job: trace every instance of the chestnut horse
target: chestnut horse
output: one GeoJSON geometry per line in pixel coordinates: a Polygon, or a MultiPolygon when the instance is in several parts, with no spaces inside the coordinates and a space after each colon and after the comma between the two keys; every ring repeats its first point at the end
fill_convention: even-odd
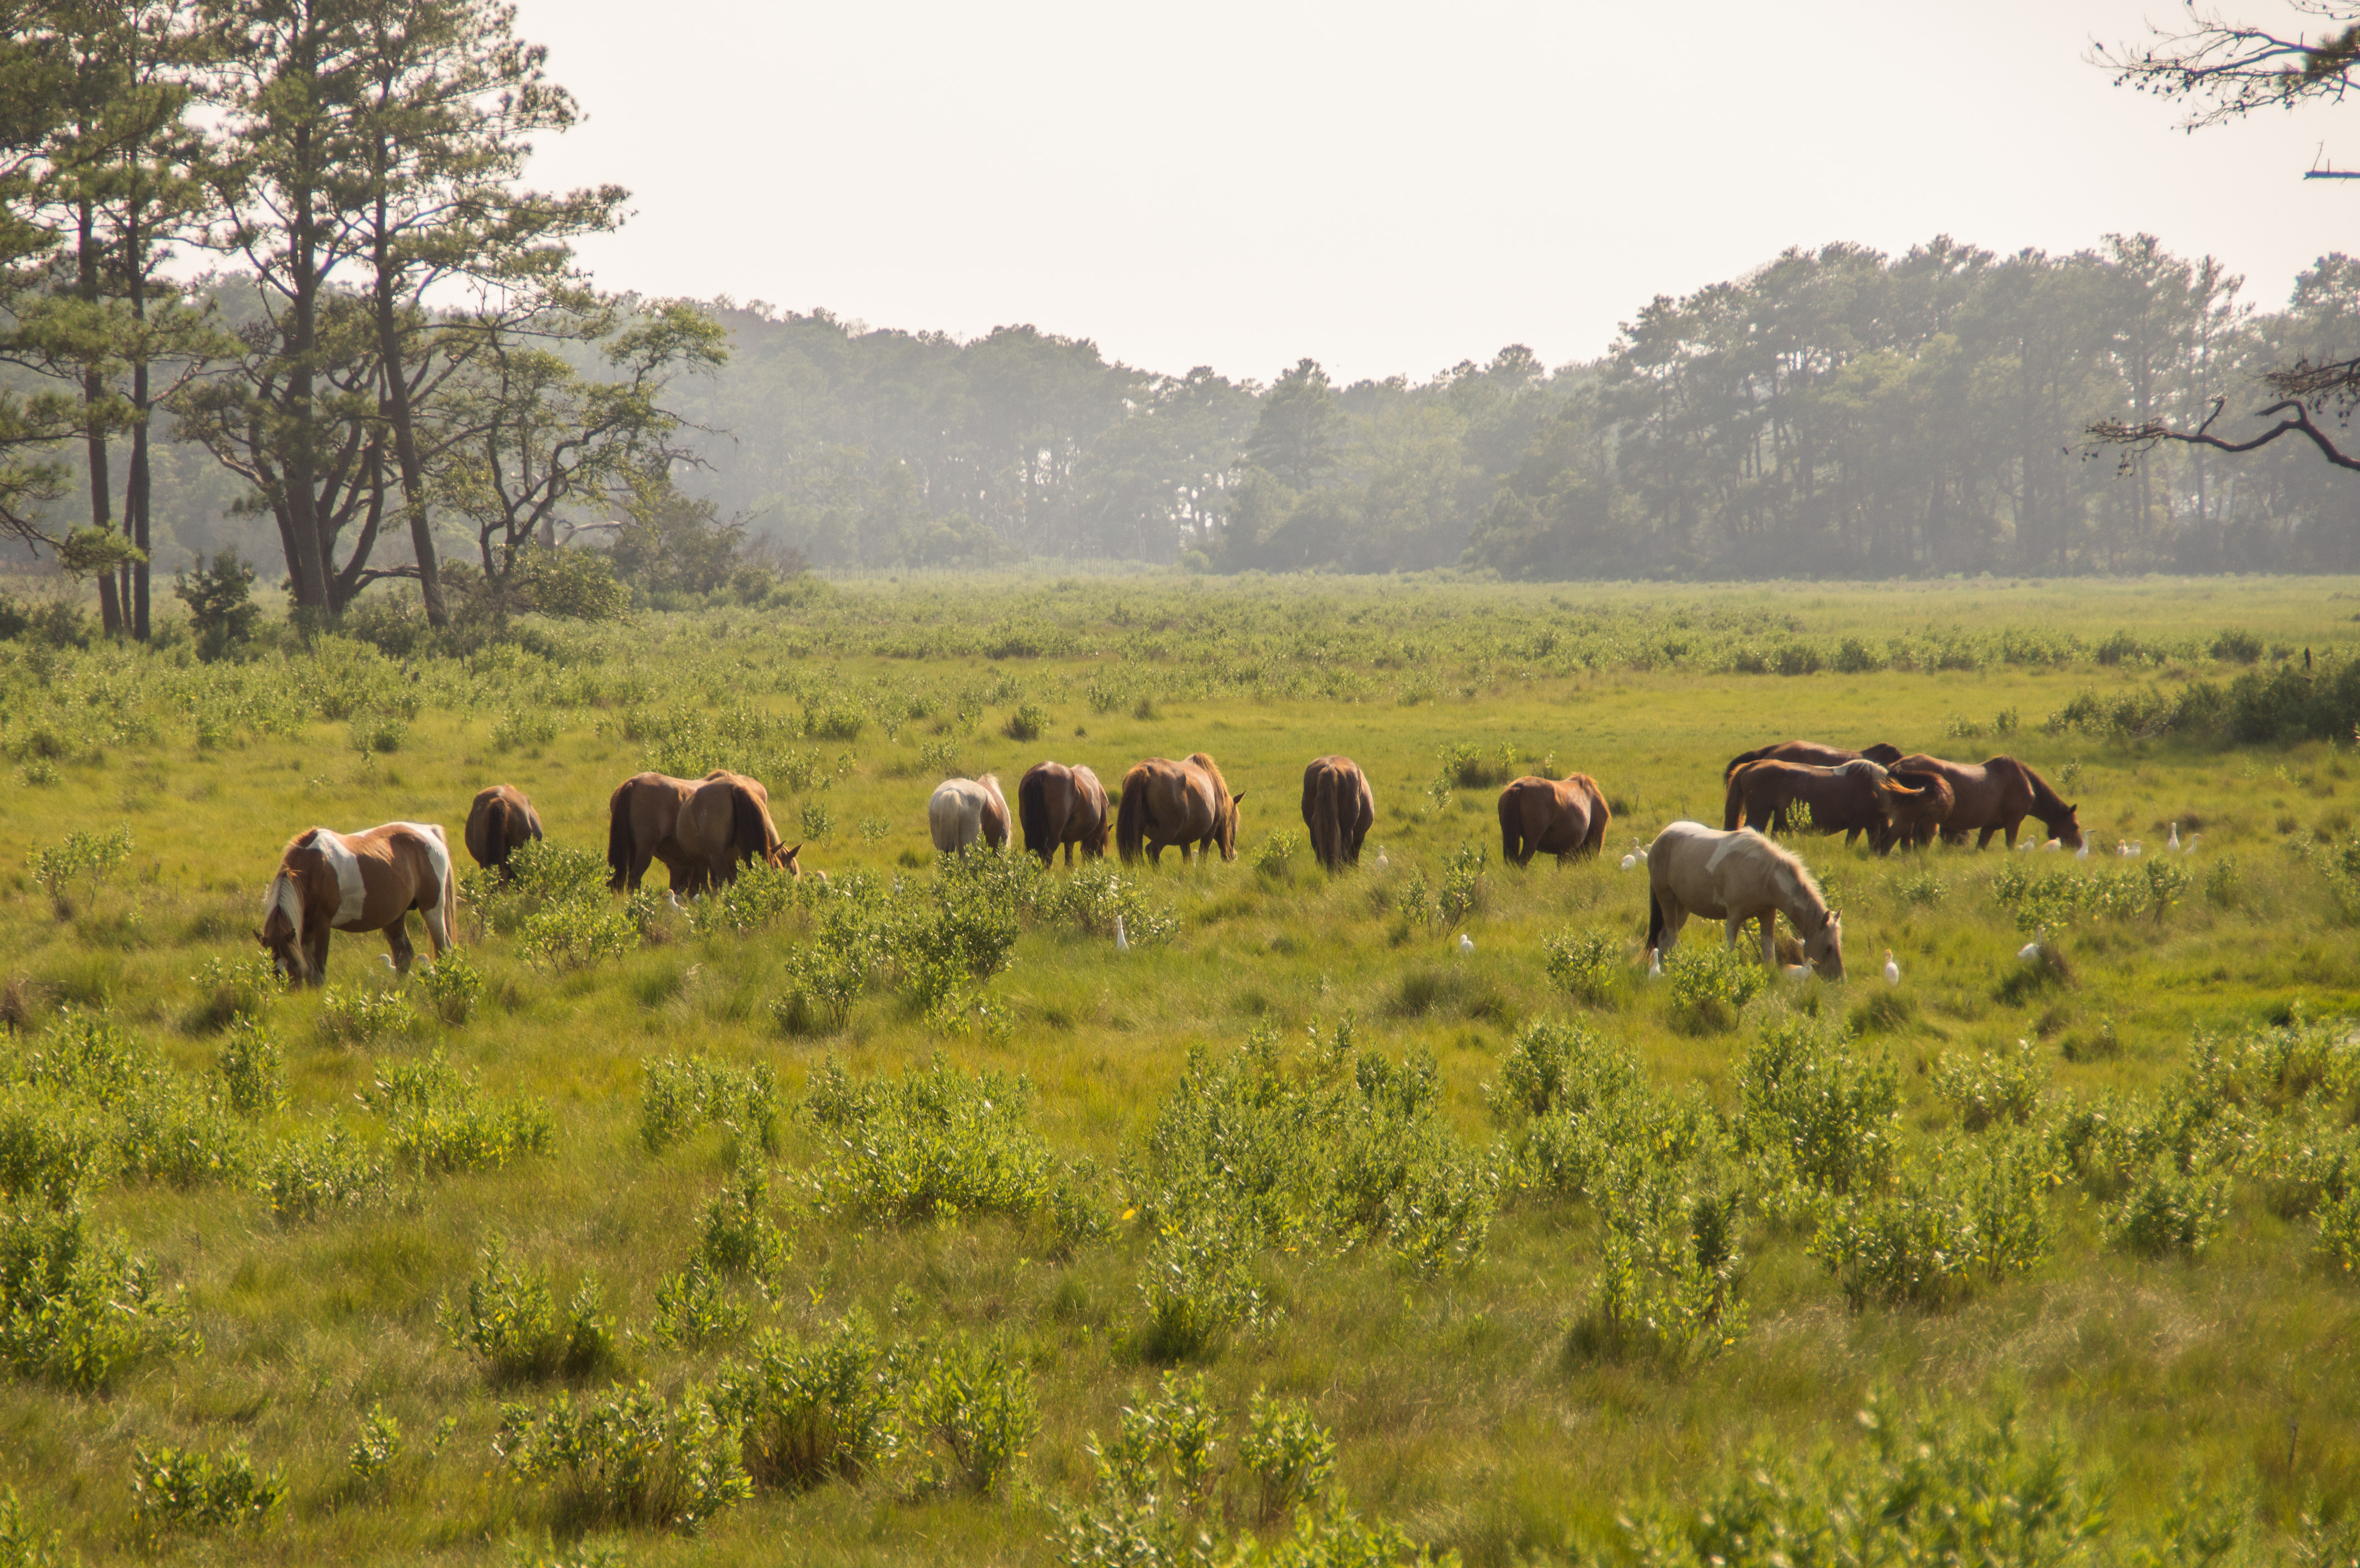
{"type": "Polygon", "coordinates": [[[508,864],[509,854],[525,843],[542,840],[542,825],[528,797],[509,785],[496,785],[481,790],[473,800],[464,833],[464,844],[480,867],[497,869],[502,882],[510,880],[513,874],[508,864]]]}
{"type": "Polygon", "coordinates": [[[2066,849],[2078,849],[2083,844],[2075,804],[2067,803],[2037,772],[2012,756],[1995,756],[1981,765],[1953,763],[1920,754],[1903,758],[1895,770],[1939,775],[1956,798],[1939,828],[1944,838],[1962,844],[1970,832],[1978,833],[1976,848],[1986,847],[1994,833],[2004,833],[2007,847],[2014,849],[2020,823],[2027,815],[2038,819],[2066,849]]]}
{"type": "Polygon", "coordinates": [[[1535,853],[1550,853],[1561,863],[1571,857],[1600,853],[1612,811],[1594,779],[1577,772],[1559,782],[1528,775],[1504,787],[1497,805],[1504,858],[1520,866],[1527,865],[1535,853]]]}
{"type": "Polygon", "coordinates": [[[1129,865],[1144,853],[1151,864],[1158,864],[1164,847],[1180,845],[1185,862],[1192,845],[1200,865],[1208,847],[1218,845],[1224,861],[1233,861],[1242,792],[1231,794],[1211,757],[1198,752],[1181,763],[1155,757],[1136,764],[1125,776],[1121,786],[1115,836],[1121,859],[1129,865]]]}
{"type": "Polygon", "coordinates": [[[1887,799],[1886,834],[1889,844],[1921,848],[1931,844],[1940,833],[1942,825],[1955,804],[1955,795],[1947,779],[1938,773],[1892,770],[1894,779],[1918,791],[1915,797],[1892,796],[1887,799]]]}
{"type": "Polygon", "coordinates": [[[1773,760],[1830,768],[1851,761],[1865,759],[1891,768],[1902,755],[1896,746],[1882,742],[1859,751],[1846,750],[1808,741],[1787,741],[1741,753],[1724,767],[1724,784],[1742,766],[1759,761],[1773,760]]]}
{"type": "Polygon", "coordinates": [[[1373,821],[1373,794],[1365,776],[1353,760],[1337,754],[1317,758],[1306,768],[1301,808],[1315,854],[1325,870],[1334,873],[1347,865],[1357,866],[1360,849],[1373,821]]]}
{"type": "Polygon", "coordinates": [[[1724,832],[1744,825],[1789,831],[1788,811],[1798,802],[1809,808],[1812,831],[1826,833],[1842,831],[1848,846],[1864,831],[1880,855],[1889,853],[1888,821],[1896,801],[1916,799],[1918,789],[1895,782],[1884,767],[1865,759],[1857,759],[1831,768],[1772,760],[1746,763],[1729,777],[1725,800],[1724,832]]]}
{"type": "Polygon", "coordinates": [[[1842,980],[1841,912],[1828,907],[1817,884],[1800,859],[1749,828],[1720,833],[1695,822],[1680,821],[1665,827],[1650,846],[1648,864],[1651,888],[1648,946],[1660,953],[1670,949],[1689,915],[1723,920],[1729,945],[1734,948],[1740,929],[1750,920],[1761,918],[1761,951],[1765,966],[1775,965],[1775,916],[1783,912],[1804,942],[1804,957],[1826,980],[1842,980]]]}
{"type": "Polygon", "coordinates": [[[666,866],[673,894],[700,892],[711,885],[733,882],[739,864],[756,858],[801,877],[797,850],[784,848],[768,811],[766,789],[756,780],[718,768],[695,781],[645,771],[623,781],[609,798],[609,887],[619,891],[637,891],[651,861],[661,860],[666,866]]]}
{"type": "Polygon", "coordinates": [[[332,931],[385,931],[395,969],[406,973],[415,954],[405,926],[409,910],[420,909],[437,960],[454,944],[456,886],[443,829],[438,824],[396,822],[349,834],[315,827],[298,835],[287,844],[265,897],[263,926],[254,934],[280,972],[298,984],[323,984],[332,931]]]}
{"type": "Polygon", "coordinates": [[[1051,760],[1031,768],[1020,780],[1017,807],[1026,853],[1038,854],[1045,869],[1051,865],[1060,845],[1064,847],[1066,865],[1071,867],[1076,844],[1086,857],[1103,857],[1112,825],[1103,788],[1093,770],[1079,764],[1070,769],[1051,760]]]}
{"type": "Polygon", "coordinates": [[[937,852],[961,854],[978,840],[994,852],[1002,849],[1010,839],[1011,816],[995,775],[987,774],[977,779],[946,779],[937,786],[928,802],[930,835],[937,852]]]}

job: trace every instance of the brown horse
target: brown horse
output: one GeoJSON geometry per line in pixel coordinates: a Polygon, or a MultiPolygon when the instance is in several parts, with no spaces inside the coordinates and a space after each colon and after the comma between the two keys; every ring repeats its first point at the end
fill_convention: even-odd
{"type": "Polygon", "coordinates": [[[524,844],[543,838],[542,825],[528,797],[509,785],[496,785],[481,790],[473,800],[464,833],[464,843],[471,855],[482,868],[497,868],[502,883],[510,880],[513,874],[508,862],[511,852],[524,844]]]}
{"type": "Polygon", "coordinates": [[[1729,778],[1725,798],[1724,832],[1744,825],[1788,831],[1790,809],[1798,802],[1809,808],[1812,831],[1825,833],[1843,831],[1848,846],[1864,831],[1880,855],[1889,852],[1888,820],[1895,801],[1917,798],[1918,790],[1895,782],[1883,767],[1865,759],[1857,759],[1831,768],[1773,760],[1746,763],[1729,778]]]}
{"type": "Polygon", "coordinates": [[[1552,853],[1561,863],[1577,855],[1594,855],[1600,851],[1612,814],[1598,783],[1588,775],[1576,773],[1558,782],[1529,775],[1504,787],[1497,801],[1504,858],[1520,866],[1527,865],[1535,853],[1552,853]]]}
{"type": "Polygon", "coordinates": [[[667,868],[672,893],[694,893],[734,880],[738,864],[756,857],[801,876],[795,850],[784,849],[768,811],[766,789],[754,779],[718,769],[694,781],[646,771],[623,781],[610,798],[609,887],[619,891],[637,891],[651,861],[661,860],[667,868]]]}
{"type": "Polygon", "coordinates": [[[395,822],[348,835],[321,827],[305,831],[288,843],[266,895],[263,926],[254,934],[280,972],[298,984],[323,984],[332,930],[386,932],[394,968],[406,973],[415,954],[405,927],[408,911],[420,909],[437,960],[454,944],[456,886],[443,829],[438,824],[395,822]]]}
{"type": "Polygon", "coordinates": [[[1846,750],[1808,741],[1787,741],[1741,753],[1724,767],[1724,784],[1741,767],[1758,761],[1782,761],[1825,768],[1838,767],[1846,762],[1863,759],[1875,762],[1890,769],[1902,755],[1897,747],[1886,743],[1879,743],[1859,751],[1846,750]]]}
{"type": "Polygon", "coordinates": [[[1915,797],[1890,796],[1887,800],[1886,833],[1888,845],[1923,848],[1931,844],[1939,833],[1943,823],[1955,804],[1955,795],[1949,782],[1939,773],[1892,770],[1895,780],[1919,791],[1915,797]]]}
{"type": "Polygon", "coordinates": [[[1071,867],[1076,844],[1086,857],[1103,857],[1112,825],[1103,788],[1092,768],[1078,765],[1070,768],[1051,760],[1031,768],[1020,779],[1017,806],[1026,853],[1038,854],[1045,869],[1051,865],[1060,845],[1064,847],[1066,865],[1071,867]]]}
{"type": "Polygon", "coordinates": [[[1134,766],[1125,776],[1121,788],[1115,836],[1122,861],[1131,865],[1144,852],[1151,864],[1159,864],[1163,848],[1178,844],[1185,860],[1192,845],[1200,864],[1208,846],[1218,845],[1224,861],[1233,861],[1242,792],[1231,794],[1211,757],[1198,752],[1182,762],[1153,757],[1134,766]]]}
{"type": "Polygon", "coordinates": [[[2039,774],[2011,756],[1995,756],[1981,765],[1953,763],[1920,754],[1902,758],[1895,771],[1939,775],[1950,787],[1956,800],[1939,827],[1944,838],[1962,844],[1970,832],[1978,833],[1976,848],[1986,847],[1994,833],[2004,833],[2008,848],[2014,849],[2020,823],[2027,816],[2036,817],[2066,849],[2078,849],[2083,844],[2075,804],[2065,802],[2039,774]]]}
{"type": "Polygon", "coordinates": [[[1367,779],[1352,759],[1336,754],[1317,758],[1306,768],[1301,811],[1310,834],[1312,847],[1323,868],[1332,873],[1347,865],[1357,866],[1360,848],[1373,822],[1373,796],[1367,779]]]}

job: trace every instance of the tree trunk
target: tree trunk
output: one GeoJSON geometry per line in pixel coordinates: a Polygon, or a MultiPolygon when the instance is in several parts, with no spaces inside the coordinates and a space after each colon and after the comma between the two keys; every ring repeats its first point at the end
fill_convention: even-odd
{"type": "Polygon", "coordinates": [[[422,602],[430,626],[440,629],[450,624],[439,578],[439,565],[432,534],[395,309],[393,268],[388,253],[386,204],[382,193],[377,203],[376,314],[381,363],[405,511],[420,580],[422,602]]]}
{"type": "MultiPolygon", "coordinates": [[[[84,423],[93,527],[104,532],[113,530],[107,441],[98,424],[97,410],[104,396],[104,380],[97,368],[88,368],[83,376],[84,423]]],[[[78,296],[84,303],[94,306],[98,299],[98,255],[94,234],[94,204],[85,197],[79,205],[78,296]]],[[[97,574],[104,633],[110,637],[120,635],[124,628],[121,600],[117,591],[116,574],[111,568],[97,574]]]]}
{"type": "MultiPolygon", "coordinates": [[[[310,182],[311,131],[306,128],[296,131],[296,183],[291,227],[294,247],[290,305],[293,314],[292,360],[287,387],[293,437],[286,454],[282,483],[293,551],[289,562],[298,606],[333,615],[317,507],[312,359],[317,347],[317,314],[321,284],[316,269],[318,239],[312,208],[317,196],[310,182]]],[[[303,62],[306,67],[317,65],[315,57],[303,62]]]]}

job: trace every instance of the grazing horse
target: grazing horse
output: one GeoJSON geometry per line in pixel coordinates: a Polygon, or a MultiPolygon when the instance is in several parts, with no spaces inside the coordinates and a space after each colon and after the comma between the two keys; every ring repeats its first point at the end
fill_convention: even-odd
{"type": "Polygon", "coordinates": [[[1224,861],[1233,861],[1242,792],[1231,794],[1211,757],[1198,752],[1181,763],[1160,757],[1139,762],[1123,777],[1115,836],[1123,863],[1134,863],[1143,852],[1151,864],[1159,864],[1163,848],[1180,845],[1185,862],[1192,845],[1200,865],[1207,848],[1217,844],[1224,861]]]}
{"type": "Polygon", "coordinates": [[[1895,781],[1882,765],[1865,759],[1858,759],[1830,768],[1768,759],[1745,764],[1729,777],[1725,800],[1724,832],[1744,825],[1790,832],[1789,811],[1798,802],[1809,808],[1812,831],[1826,833],[1844,832],[1847,847],[1865,831],[1880,855],[1889,852],[1888,822],[1896,802],[1915,799],[1919,790],[1895,781]]]}
{"type": "Polygon", "coordinates": [[[1724,920],[1729,945],[1734,947],[1740,929],[1750,920],[1761,918],[1763,963],[1775,965],[1775,916],[1784,913],[1803,942],[1804,957],[1825,979],[1842,980],[1841,912],[1830,909],[1802,860],[1751,829],[1716,831],[1695,822],[1680,821],[1665,827],[1650,846],[1648,864],[1651,888],[1648,945],[1658,953],[1669,949],[1689,915],[1724,920]]]}
{"type": "Polygon", "coordinates": [[[2075,804],[2067,803],[2035,770],[2011,756],[1996,756],[1979,765],[1949,762],[1920,754],[1903,758],[1896,771],[1939,775],[1950,787],[1956,800],[1939,827],[1943,837],[1961,844],[1969,833],[1977,833],[1976,848],[1986,847],[1994,833],[2004,833],[2007,847],[2014,849],[2020,823],[2027,816],[2036,817],[2066,849],[2077,849],[2083,844],[2075,804]]]}
{"type": "Polygon", "coordinates": [[[1551,853],[1561,863],[1574,856],[1600,853],[1612,813],[1595,779],[1577,772],[1556,783],[1539,777],[1524,777],[1502,789],[1497,809],[1502,837],[1503,857],[1520,866],[1527,865],[1535,853],[1551,853]]]}
{"type": "Polygon", "coordinates": [[[799,845],[786,847],[769,812],[767,789],[754,779],[718,769],[695,784],[676,819],[672,835],[689,868],[687,877],[692,892],[733,884],[742,865],[756,861],[800,877],[799,845]]]}
{"type": "Polygon", "coordinates": [[[1050,760],[1033,766],[1020,779],[1017,805],[1026,853],[1038,854],[1045,869],[1052,864],[1059,845],[1063,845],[1068,868],[1073,865],[1075,847],[1078,844],[1086,857],[1103,857],[1112,826],[1102,785],[1091,768],[1078,765],[1070,768],[1050,760]]]}
{"type": "Polygon", "coordinates": [[[1955,795],[1948,780],[1938,773],[1895,770],[1891,776],[1898,782],[1919,791],[1913,797],[1887,797],[1886,836],[1888,845],[1921,848],[1932,844],[1955,803],[1955,795]]]}
{"type": "Polygon", "coordinates": [[[1866,759],[1889,768],[1902,757],[1898,747],[1882,742],[1856,752],[1805,741],[1787,741],[1741,753],[1728,763],[1724,769],[1724,784],[1740,768],[1751,763],[1770,760],[1833,768],[1850,761],[1866,759]]]}
{"type": "Polygon", "coordinates": [[[543,838],[542,824],[530,800],[522,792],[508,785],[496,785],[481,790],[473,800],[464,832],[464,844],[480,867],[497,870],[502,883],[511,880],[513,874],[508,863],[510,853],[524,844],[543,838]]]}
{"type": "Polygon", "coordinates": [[[946,779],[937,786],[927,803],[931,840],[939,853],[963,853],[979,839],[992,851],[1001,850],[1009,840],[1011,817],[995,775],[987,774],[977,779],[946,779]]]}
{"type": "Polygon", "coordinates": [[[323,984],[332,930],[386,932],[395,969],[406,973],[415,954],[405,927],[410,909],[421,910],[437,960],[454,944],[456,886],[443,829],[438,824],[396,822],[349,834],[316,827],[298,835],[287,844],[266,895],[263,924],[255,935],[280,972],[298,984],[323,984]]]}
{"type": "Polygon", "coordinates": [[[1337,754],[1317,758],[1306,768],[1301,811],[1310,835],[1312,848],[1323,868],[1332,873],[1347,865],[1357,866],[1360,848],[1373,822],[1373,795],[1367,779],[1353,760],[1337,754]]]}

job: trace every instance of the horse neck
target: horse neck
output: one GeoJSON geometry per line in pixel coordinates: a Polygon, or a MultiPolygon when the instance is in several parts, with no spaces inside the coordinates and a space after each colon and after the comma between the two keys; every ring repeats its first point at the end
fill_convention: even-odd
{"type": "Polygon", "coordinates": [[[1825,926],[1828,908],[1824,898],[1798,869],[1782,862],[1773,873],[1773,888],[1780,910],[1806,935],[1814,934],[1825,926]]]}
{"type": "Polygon", "coordinates": [[[2033,811],[2045,822],[2050,820],[2052,814],[2061,816],[2064,811],[2064,803],[2047,781],[2028,768],[2023,768],[2023,774],[2029,789],[2033,811]]]}

